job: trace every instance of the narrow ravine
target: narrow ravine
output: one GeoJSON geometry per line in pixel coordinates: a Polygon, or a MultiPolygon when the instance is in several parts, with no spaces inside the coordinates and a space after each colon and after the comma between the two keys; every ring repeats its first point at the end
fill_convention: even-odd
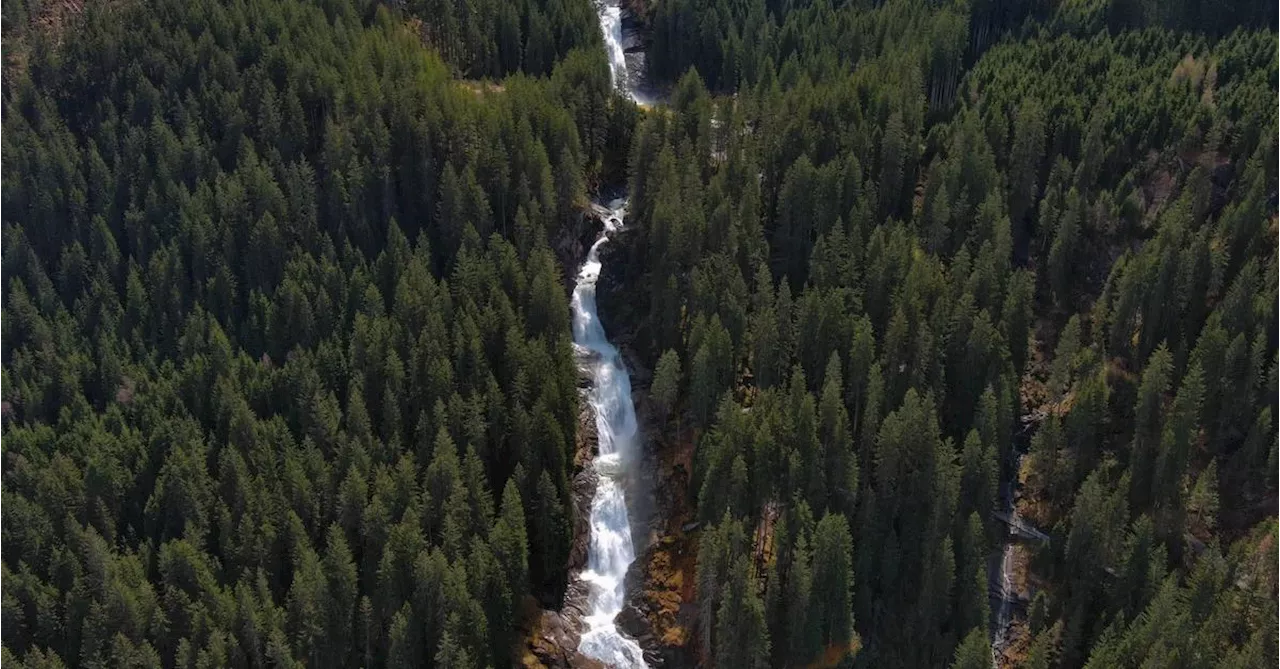
{"type": "Polygon", "coordinates": [[[624,223],[626,200],[617,200],[610,204],[603,231],[592,246],[579,272],[572,299],[573,337],[582,366],[589,372],[592,383],[587,397],[595,412],[599,451],[591,464],[598,478],[590,512],[590,539],[586,569],[579,577],[590,586],[587,628],[582,636],[579,649],[583,654],[620,669],[646,668],[640,646],[617,630],[614,619],[622,609],[626,594],[623,580],[635,557],[624,487],[626,469],[636,461],[637,426],[629,375],[619,351],[608,341],[597,311],[596,286],[602,267],[599,250],[624,223]]]}
{"type": "MultiPolygon", "coordinates": [[[[635,557],[627,500],[626,480],[638,461],[637,423],[629,373],[618,349],[608,340],[597,310],[596,287],[602,269],[601,248],[625,224],[626,200],[624,196],[607,203],[603,228],[579,270],[571,302],[575,348],[581,365],[591,379],[587,398],[594,411],[597,431],[597,453],[591,464],[597,479],[590,507],[587,567],[578,577],[589,586],[588,609],[578,651],[615,669],[648,669],[640,645],[620,631],[615,622],[626,601],[625,576],[635,557]]],[[[597,8],[614,88],[639,102],[624,46],[622,10],[617,0],[598,0],[597,8]]]]}

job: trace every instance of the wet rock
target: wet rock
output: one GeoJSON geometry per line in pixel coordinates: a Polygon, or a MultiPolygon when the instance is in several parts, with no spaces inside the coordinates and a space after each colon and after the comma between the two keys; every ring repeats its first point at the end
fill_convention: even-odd
{"type": "Polygon", "coordinates": [[[541,614],[537,632],[531,640],[531,651],[545,666],[569,666],[570,658],[575,652],[580,639],[580,634],[559,612],[544,610],[541,614]]]}
{"type": "Polygon", "coordinates": [[[647,49],[651,41],[646,27],[636,20],[634,13],[624,8],[621,14],[623,33],[622,45],[625,53],[638,53],[643,54],[647,49]]]}
{"type": "Polygon", "coordinates": [[[577,273],[591,245],[598,236],[603,226],[600,218],[593,209],[578,214],[573,224],[562,227],[548,243],[563,267],[566,286],[571,290],[577,273]]]}
{"type": "Polygon", "coordinates": [[[598,435],[596,427],[596,414],[593,406],[583,397],[580,402],[580,406],[574,456],[573,460],[575,473],[581,470],[590,469],[590,463],[594,458],[598,448],[598,435]]]}
{"type": "Polygon", "coordinates": [[[626,604],[615,620],[619,629],[639,642],[651,667],[690,667],[696,664],[691,652],[693,627],[697,611],[685,600],[692,595],[691,583],[685,582],[691,572],[686,573],[686,567],[691,567],[693,563],[680,560],[676,554],[683,552],[688,542],[672,537],[664,537],[650,545],[629,570],[624,583],[631,594],[626,604]]]}
{"type": "MultiPolygon", "coordinates": [[[[643,329],[642,314],[637,313],[636,287],[644,285],[644,270],[630,262],[635,244],[636,229],[629,224],[611,235],[610,242],[601,247],[600,254],[603,268],[596,287],[597,305],[610,339],[615,345],[624,350],[633,342],[644,342],[649,339],[649,334],[643,329]]],[[[633,373],[633,387],[638,380],[634,376],[637,369],[630,360],[626,360],[633,373]]]]}
{"type": "Polygon", "coordinates": [[[655,0],[618,0],[622,11],[624,40],[629,32],[649,32],[649,18],[655,0]]]}
{"type": "Polygon", "coordinates": [[[620,348],[632,372],[634,398],[642,442],[642,457],[635,471],[636,482],[630,487],[641,493],[631,505],[637,555],[624,580],[628,600],[615,622],[624,633],[638,641],[651,667],[696,667],[693,632],[697,617],[694,585],[696,569],[696,538],[685,528],[694,520],[687,496],[692,440],[688,435],[673,437],[666,435],[648,396],[649,374],[627,344],[620,348]]]}
{"type": "Polygon", "coordinates": [[[583,655],[577,650],[581,636],[582,626],[580,616],[576,619],[562,612],[543,610],[536,622],[536,627],[530,635],[528,645],[521,659],[521,666],[531,669],[540,668],[569,669],[606,669],[604,664],[583,655]]]}
{"type": "MultiPolygon", "coordinates": [[[[590,517],[591,501],[594,495],[598,480],[595,470],[590,466],[598,447],[598,436],[595,424],[595,410],[589,402],[583,401],[580,405],[579,423],[574,458],[574,476],[571,484],[572,500],[575,508],[572,540],[567,568],[572,575],[585,567],[590,543],[590,517]]],[[[570,588],[578,582],[576,578],[571,578],[570,588]]]]}

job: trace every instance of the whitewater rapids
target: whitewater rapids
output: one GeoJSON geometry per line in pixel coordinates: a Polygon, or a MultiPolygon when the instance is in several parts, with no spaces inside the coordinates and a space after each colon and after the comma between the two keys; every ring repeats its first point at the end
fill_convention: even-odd
{"type": "Polygon", "coordinates": [[[590,540],[586,570],[579,577],[590,586],[587,628],[581,639],[579,649],[584,654],[617,669],[647,669],[640,646],[617,629],[614,619],[622,609],[625,597],[624,577],[635,556],[623,484],[625,468],[634,462],[637,429],[629,375],[617,349],[608,341],[597,311],[596,286],[602,266],[599,256],[600,248],[609,241],[608,235],[620,229],[625,215],[625,200],[612,202],[603,232],[591,247],[578,275],[571,303],[575,347],[592,380],[587,398],[595,411],[599,450],[592,464],[598,479],[590,510],[590,540]]]}

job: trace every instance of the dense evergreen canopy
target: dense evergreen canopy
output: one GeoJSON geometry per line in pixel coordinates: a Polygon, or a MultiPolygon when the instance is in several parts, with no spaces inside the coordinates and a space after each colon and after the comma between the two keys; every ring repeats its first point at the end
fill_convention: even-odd
{"type": "MultiPolygon", "coordinates": [[[[564,60],[548,80],[516,75],[494,88],[462,83],[421,40],[411,16],[371,4],[256,1],[244,3],[90,3],[57,34],[36,26],[6,43],[26,61],[6,70],[4,138],[4,662],[34,666],[500,666],[508,664],[516,620],[530,594],[558,604],[569,546],[572,451],[578,422],[577,375],[570,348],[562,269],[547,243],[574,221],[606,151],[626,150],[626,124],[608,125],[609,81],[591,6],[583,2],[526,5],[532,21],[564,37],[540,57],[564,60]]],[[[513,71],[458,61],[461,70],[513,71]]]]}
{"type": "Polygon", "coordinates": [[[630,181],[635,232],[618,251],[627,296],[603,307],[626,318],[648,360],[687,360],[685,414],[697,438],[691,489],[703,529],[698,557],[699,657],[714,666],[797,666],[829,659],[857,633],[861,647],[852,663],[865,667],[990,666],[987,559],[1004,529],[991,518],[1001,478],[1021,480],[1021,513],[1052,536],[1030,564],[1039,591],[1024,660],[1035,666],[1269,666],[1276,662],[1276,152],[1275,15],[1231,14],[1233,23],[1198,3],[777,3],[671,2],[654,3],[652,62],[662,76],[678,77],[667,112],[651,114],[636,131],[630,181]],[[723,635],[749,625],[761,605],[767,633],[751,640],[723,635]],[[745,605],[737,600],[742,559],[757,582],[745,605]],[[1018,472],[1010,454],[1031,448],[1018,472]]]}
{"type": "Polygon", "coordinates": [[[590,185],[627,179],[628,227],[612,245],[600,306],[649,369],[662,442],[692,439],[697,613],[689,650],[706,667],[989,667],[988,561],[1004,530],[992,517],[1002,480],[1018,480],[1021,514],[1052,537],[1029,561],[1037,585],[1021,659],[1030,667],[1265,667],[1277,663],[1277,51],[1275,10],[1258,3],[1124,0],[648,1],[651,74],[671,85],[669,103],[644,113],[612,91],[593,4],[584,0],[87,1],[78,15],[62,3],[6,2],[3,143],[3,661],[25,667],[512,667],[530,611],[562,604],[571,546],[579,397],[569,326],[564,248],[576,245],[590,185]]]}

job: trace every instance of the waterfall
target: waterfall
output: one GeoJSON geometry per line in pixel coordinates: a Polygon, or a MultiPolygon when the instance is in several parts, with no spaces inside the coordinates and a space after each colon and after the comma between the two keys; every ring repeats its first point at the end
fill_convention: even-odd
{"type": "Polygon", "coordinates": [[[611,71],[611,81],[614,88],[625,92],[629,91],[628,73],[623,44],[621,8],[616,5],[603,4],[599,9],[599,18],[611,71]]]}
{"type": "MultiPolygon", "coordinates": [[[[586,626],[579,645],[580,652],[616,669],[648,669],[638,642],[621,634],[614,621],[625,603],[625,575],[635,556],[624,486],[628,467],[635,463],[637,426],[629,375],[618,350],[608,341],[597,311],[596,286],[602,267],[600,249],[623,224],[626,211],[626,199],[611,201],[603,230],[591,247],[577,277],[571,303],[574,347],[592,380],[587,398],[595,411],[598,442],[597,453],[591,465],[598,478],[589,515],[590,537],[586,568],[579,576],[590,587],[586,626]]],[[[641,103],[629,72],[623,42],[622,11],[617,0],[596,0],[613,87],[641,103]]]]}
{"type": "Polygon", "coordinates": [[[662,100],[644,81],[645,53],[635,50],[629,54],[625,51],[622,9],[618,4],[619,0],[597,0],[597,7],[606,53],[609,61],[612,86],[641,106],[651,106],[658,103],[662,100]]]}
{"type": "Polygon", "coordinates": [[[597,311],[596,285],[602,266],[599,254],[609,235],[621,228],[625,213],[625,199],[612,202],[604,230],[592,246],[579,272],[571,303],[575,348],[593,381],[587,398],[595,411],[599,450],[592,464],[598,479],[590,510],[590,539],[587,566],[581,577],[590,587],[587,629],[581,638],[580,652],[619,669],[647,668],[639,644],[621,634],[613,620],[622,609],[625,597],[624,576],[635,558],[623,484],[627,467],[634,461],[637,427],[628,372],[618,351],[607,339],[597,311]]]}
{"type": "Polygon", "coordinates": [[[1008,644],[1008,632],[1012,622],[1013,602],[1017,596],[1016,587],[1012,579],[1012,571],[1014,564],[1014,544],[1011,540],[1004,543],[999,570],[1000,583],[996,586],[999,594],[999,603],[996,613],[996,625],[994,630],[992,646],[993,658],[993,667],[999,668],[999,658],[1008,644]]]}

